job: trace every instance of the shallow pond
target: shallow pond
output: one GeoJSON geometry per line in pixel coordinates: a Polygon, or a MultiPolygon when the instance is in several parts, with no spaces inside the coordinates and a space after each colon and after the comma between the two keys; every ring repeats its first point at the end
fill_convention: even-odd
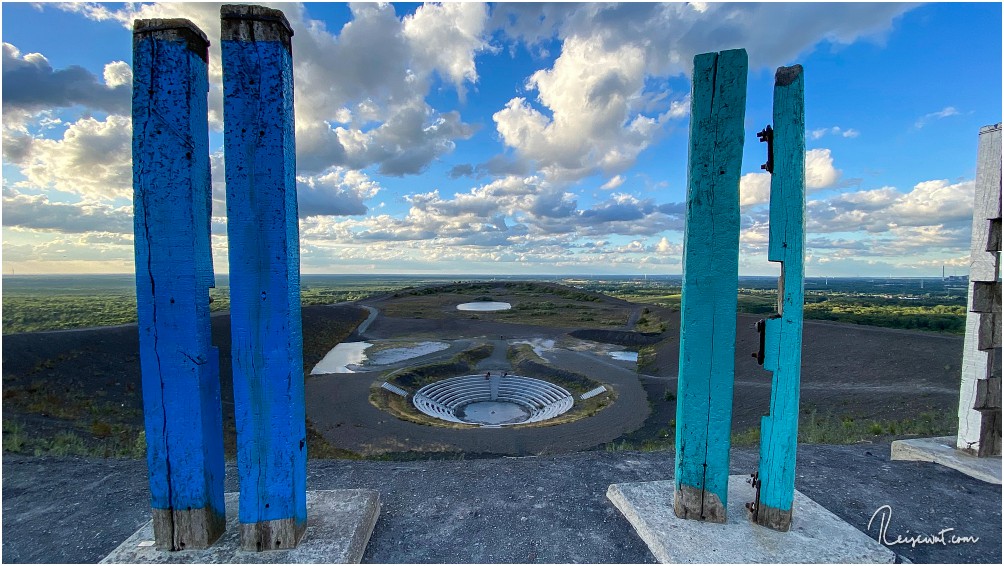
{"type": "Polygon", "coordinates": [[[406,343],[396,347],[386,344],[374,347],[371,342],[353,342],[337,344],[313,369],[310,375],[338,373],[356,373],[360,371],[368,371],[369,368],[360,366],[375,366],[391,364],[441,351],[449,348],[450,344],[437,341],[427,341],[416,343],[406,343]]]}
{"type": "Polygon", "coordinates": [[[613,359],[622,361],[638,362],[638,352],[622,351],[615,351],[613,352],[609,352],[609,354],[613,359]]]}
{"type": "Polygon", "coordinates": [[[361,364],[366,358],[365,350],[373,345],[368,342],[349,342],[347,343],[341,343],[337,345],[325,355],[323,359],[311,370],[311,375],[337,373],[356,373],[346,366],[361,364]]]}
{"type": "Polygon", "coordinates": [[[510,303],[505,302],[485,301],[479,301],[460,304],[457,305],[457,310],[464,311],[490,312],[508,310],[512,308],[510,303]]]}
{"type": "Polygon", "coordinates": [[[426,341],[410,346],[406,346],[383,349],[369,354],[369,359],[372,364],[377,365],[384,365],[398,362],[444,350],[450,347],[448,343],[433,341],[426,341]]]}

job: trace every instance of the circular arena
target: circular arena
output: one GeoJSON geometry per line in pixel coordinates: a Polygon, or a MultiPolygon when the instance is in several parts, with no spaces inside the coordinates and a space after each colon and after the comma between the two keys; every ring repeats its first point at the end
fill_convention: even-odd
{"type": "Polygon", "coordinates": [[[413,395],[412,402],[416,408],[427,415],[446,421],[492,427],[544,421],[565,413],[573,406],[574,399],[570,393],[561,387],[542,380],[521,376],[508,375],[504,376],[467,375],[450,378],[424,386],[413,395]]]}

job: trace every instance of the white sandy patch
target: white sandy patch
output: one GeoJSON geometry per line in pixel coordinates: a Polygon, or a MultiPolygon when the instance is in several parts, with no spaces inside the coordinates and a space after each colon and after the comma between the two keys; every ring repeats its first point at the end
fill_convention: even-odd
{"type": "Polygon", "coordinates": [[[545,353],[555,351],[555,341],[552,339],[545,339],[535,338],[533,339],[527,339],[514,341],[513,344],[526,344],[530,345],[535,354],[543,358],[545,353]]]}
{"type": "Polygon", "coordinates": [[[368,342],[349,342],[347,343],[341,343],[337,345],[325,355],[323,359],[311,370],[311,375],[338,373],[356,373],[347,366],[357,366],[363,362],[366,358],[365,350],[373,345],[368,342]]]}

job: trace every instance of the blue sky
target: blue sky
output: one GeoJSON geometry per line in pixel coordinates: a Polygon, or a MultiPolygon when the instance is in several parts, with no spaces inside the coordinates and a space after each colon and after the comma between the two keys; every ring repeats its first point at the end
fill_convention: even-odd
{"type": "MultiPolygon", "coordinates": [[[[1001,121],[1001,4],[893,4],[739,4],[309,4],[276,4],[293,24],[302,269],[306,273],[612,274],[679,274],[682,255],[691,64],[696,53],[744,47],[750,59],[742,183],[741,275],[777,274],[777,266],[766,260],[768,176],[759,169],[766,152],[754,134],[770,121],[775,67],[799,63],[805,68],[808,217],[807,273],[811,276],[934,276],[967,272],[978,128],[1001,121]]],[[[214,193],[213,247],[216,270],[225,273],[227,264],[217,3],[113,4],[3,4],[3,273],[131,272],[133,268],[130,147],[131,23],[134,18],[185,17],[210,36],[210,116],[214,193]]]]}

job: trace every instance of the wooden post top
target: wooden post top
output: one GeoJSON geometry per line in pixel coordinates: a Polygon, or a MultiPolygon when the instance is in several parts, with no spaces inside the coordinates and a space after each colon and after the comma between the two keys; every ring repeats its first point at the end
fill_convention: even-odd
{"type": "Polygon", "coordinates": [[[981,127],[979,133],[981,134],[990,133],[996,131],[1000,131],[1002,128],[1002,123],[998,122],[998,123],[981,127]]]}
{"type": "Polygon", "coordinates": [[[261,6],[239,4],[226,4],[221,7],[221,41],[281,41],[287,48],[291,47],[290,40],[294,33],[292,28],[282,11],[261,6]]]}
{"type": "Polygon", "coordinates": [[[794,82],[803,71],[803,67],[799,64],[787,67],[778,67],[775,74],[775,82],[776,86],[787,86],[794,82]]]}
{"type": "Polygon", "coordinates": [[[181,18],[165,19],[157,18],[153,19],[135,19],[133,29],[134,41],[148,36],[170,41],[177,41],[185,43],[187,48],[197,54],[205,62],[208,57],[208,48],[210,44],[207,35],[190,20],[181,18]]]}

